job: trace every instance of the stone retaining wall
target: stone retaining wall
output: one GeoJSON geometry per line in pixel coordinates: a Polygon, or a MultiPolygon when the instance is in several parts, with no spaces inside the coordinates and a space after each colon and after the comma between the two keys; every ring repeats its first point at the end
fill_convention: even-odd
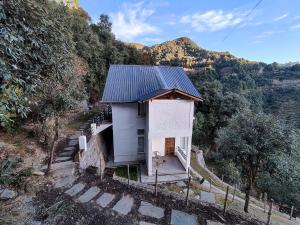
{"type": "Polygon", "coordinates": [[[106,164],[107,154],[107,148],[103,137],[101,133],[95,135],[94,136],[93,134],[87,144],[87,150],[80,152],[79,161],[79,165],[80,169],[84,170],[90,166],[97,167],[98,169],[98,173],[103,172],[105,168],[106,164]]]}

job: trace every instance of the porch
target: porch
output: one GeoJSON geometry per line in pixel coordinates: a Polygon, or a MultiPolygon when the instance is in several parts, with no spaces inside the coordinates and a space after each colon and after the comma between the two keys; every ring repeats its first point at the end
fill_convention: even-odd
{"type": "Polygon", "coordinates": [[[157,159],[153,157],[152,160],[152,169],[153,173],[150,177],[147,173],[147,165],[142,163],[141,168],[141,183],[155,183],[155,178],[156,168],[157,170],[158,178],[158,182],[169,182],[183,180],[187,179],[188,177],[187,173],[185,168],[178,158],[174,155],[169,155],[165,156],[159,157],[159,162],[157,162],[157,159]]]}

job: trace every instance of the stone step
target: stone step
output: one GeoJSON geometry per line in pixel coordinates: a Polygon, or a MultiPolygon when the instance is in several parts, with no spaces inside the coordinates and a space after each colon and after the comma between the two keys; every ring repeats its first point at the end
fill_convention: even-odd
{"type": "Polygon", "coordinates": [[[215,204],[216,203],[215,196],[213,193],[209,192],[201,191],[199,195],[200,195],[200,200],[206,202],[215,204]]]}
{"type": "Polygon", "coordinates": [[[207,221],[207,225],[226,225],[224,224],[219,222],[208,220],[207,221]]]}
{"type": "Polygon", "coordinates": [[[79,143],[78,140],[70,140],[68,143],[69,146],[75,146],[79,143]]]}
{"type": "Polygon", "coordinates": [[[139,225],[156,225],[156,224],[142,221],[141,222],[140,220],[139,225]]]}
{"type": "Polygon", "coordinates": [[[75,151],[76,148],[72,146],[68,146],[70,147],[65,147],[63,151],[65,152],[68,151],[75,151]]]}
{"type": "Polygon", "coordinates": [[[68,167],[57,169],[52,172],[52,176],[55,178],[60,178],[68,176],[73,176],[75,173],[75,168],[74,166],[72,167],[68,167]]]}
{"type": "Polygon", "coordinates": [[[68,151],[66,152],[61,152],[59,153],[59,157],[71,157],[73,155],[73,151],[68,151]]]}
{"type": "Polygon", "coordinates": [[[138,210],[140,214],[145,215],[143,216],[148,216],[153,218],[160,219],[164,217],[164,209],[159,207],[157,207],[148,202],[142,201],[140,206],[138,210]]]}
{"type": "MultiPolygon", "coordinates": [[[[63,162],[53,163],[51,166],[51,170],[55,170],[63,168],[75,166],[76,163],[72,161],[67,161],[63,162]]],[[[47,169],[47,165],[45,165],[40,169],[45,170],[47,169]]]]}
{"type": "Polygon", "coordinates": [[[64,176],[66,177],[57,178],[59,179],[55,180],[54,184],[54,188],[63,188],[72,186],[72,185],[75,181],[75,177],[73,176],[64,176]]]}
{"type": "Polygon", "coordinates": [[[189,214],[184,212],[172,209],[171,216],[171,225],[199,225],[197,218],[197,216],[193,214],[189,214]]]}
{"type": "Polygon", "coordinates": [[[65,192],[66,194],[72,197],[74,196],[83,190],[86,184],[79,182],[81,183],[78,183],[76,184],[66,191],[65,192]]]}
{"type": "Polygon", "coordinates": [[[55,160],[55,162],[64,161],[71,160],[71,157],[57,157],[55,160]]]}
{"type": "Polygon", "coordinates": [[[68,139],[75,140],[73,139],[78,139],[80,135],[81,134],[75,134],[71,135],[68,139]]]}
{"type": "Polygon", "coordinates": [[[130,212],[132,208],[134,203],[134,199],[129,195],[125,195],[127,196],[123,196],[115,205],[112,209],[120,214],[125,215],[126,215],[130,212]]]}
{"type": "Polygon", "coordinates": [[[103,208],[107,207],[111,201],[115,198],[115,195],[109,193],[105,193],[103,194],[97,199],[96,203],[103,208]]]}
{"type": "Polygon", "coordinates": [[[100,189],[98,187],[94,186],[90,188],[78,198],[78,201],[82,203],[84,203],[88,202],[94,198],[100,191],[100,189]]]}

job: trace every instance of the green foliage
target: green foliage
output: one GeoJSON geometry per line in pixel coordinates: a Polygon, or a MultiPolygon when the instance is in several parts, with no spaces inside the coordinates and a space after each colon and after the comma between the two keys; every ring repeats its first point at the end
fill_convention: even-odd
{"type": "MultiPolygon", "coordinates": [[[[283,161],[289,149],[294,148],[293,145],[294,141],[289,141],[289,136],[286,131],[285,126],[272,116],[261,113],[253,113],[249,111],[245,111],[236,115],[229,121],[228,126],[219,130],[217,141],[219,152],[219,157],[228,162],[232,162],[235,168],[239,168],[241,176],[247,183],[246,194],[245,211],[248,212],[249,196],[254,187],[258,187],[257,183],[258,177],[265,177],[266,172],[267,173],[274,175],[276,169],[283,161]]],[[[278,172],[283,173],[284,169],[277,169],[278,172]]],[[[291,174],[291,173],[287,171],[286,175],[291,174]]],[[[263,182],[263,184],[267,184],[269,182],[263,182]]]]}
{"type": "Polygon", "coordinates": [[[39,108],[39,115],[58,112],[70,107],[80,94],[73,95],[77,87],[77,93],[79,90],[74,78],[72,61],[74,57],[74,44],[72,40],[72,34],[68,29],[68,17],[65,7],[55,4],[51,4],[46,1],[29,0],[23,1],[19,0],[15,1],[9,0],[4,5],[4,9],[5,17],[1,18],[5,32],[1,40],[0,45],[3,57],[1,59],[0,116],[1,126],[7,128],[14,122],[27,117],[30,111],[35,107],[39,108]],[[45,96],[50,96],[52,97],[45,102],[45,96]],[[48,107],[48,102],[51,107],[48,107]]]}

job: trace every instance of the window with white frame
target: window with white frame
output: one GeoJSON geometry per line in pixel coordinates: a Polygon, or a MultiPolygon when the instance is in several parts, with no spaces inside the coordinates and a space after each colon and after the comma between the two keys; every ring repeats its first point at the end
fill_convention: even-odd
{"type": "Polygon", "coordinates": [[[138,153],[144,153],[145,151],[145,133],[144,129],[138,129],[137,132],[138,143],[137,150],[138,153]]]}
{"type": "Polygon", "coordinates": [[[180,140],[180,147],[181,149],[185,149],[186,151],[188,144],[188,137],[181,137],[180,140]]]}

